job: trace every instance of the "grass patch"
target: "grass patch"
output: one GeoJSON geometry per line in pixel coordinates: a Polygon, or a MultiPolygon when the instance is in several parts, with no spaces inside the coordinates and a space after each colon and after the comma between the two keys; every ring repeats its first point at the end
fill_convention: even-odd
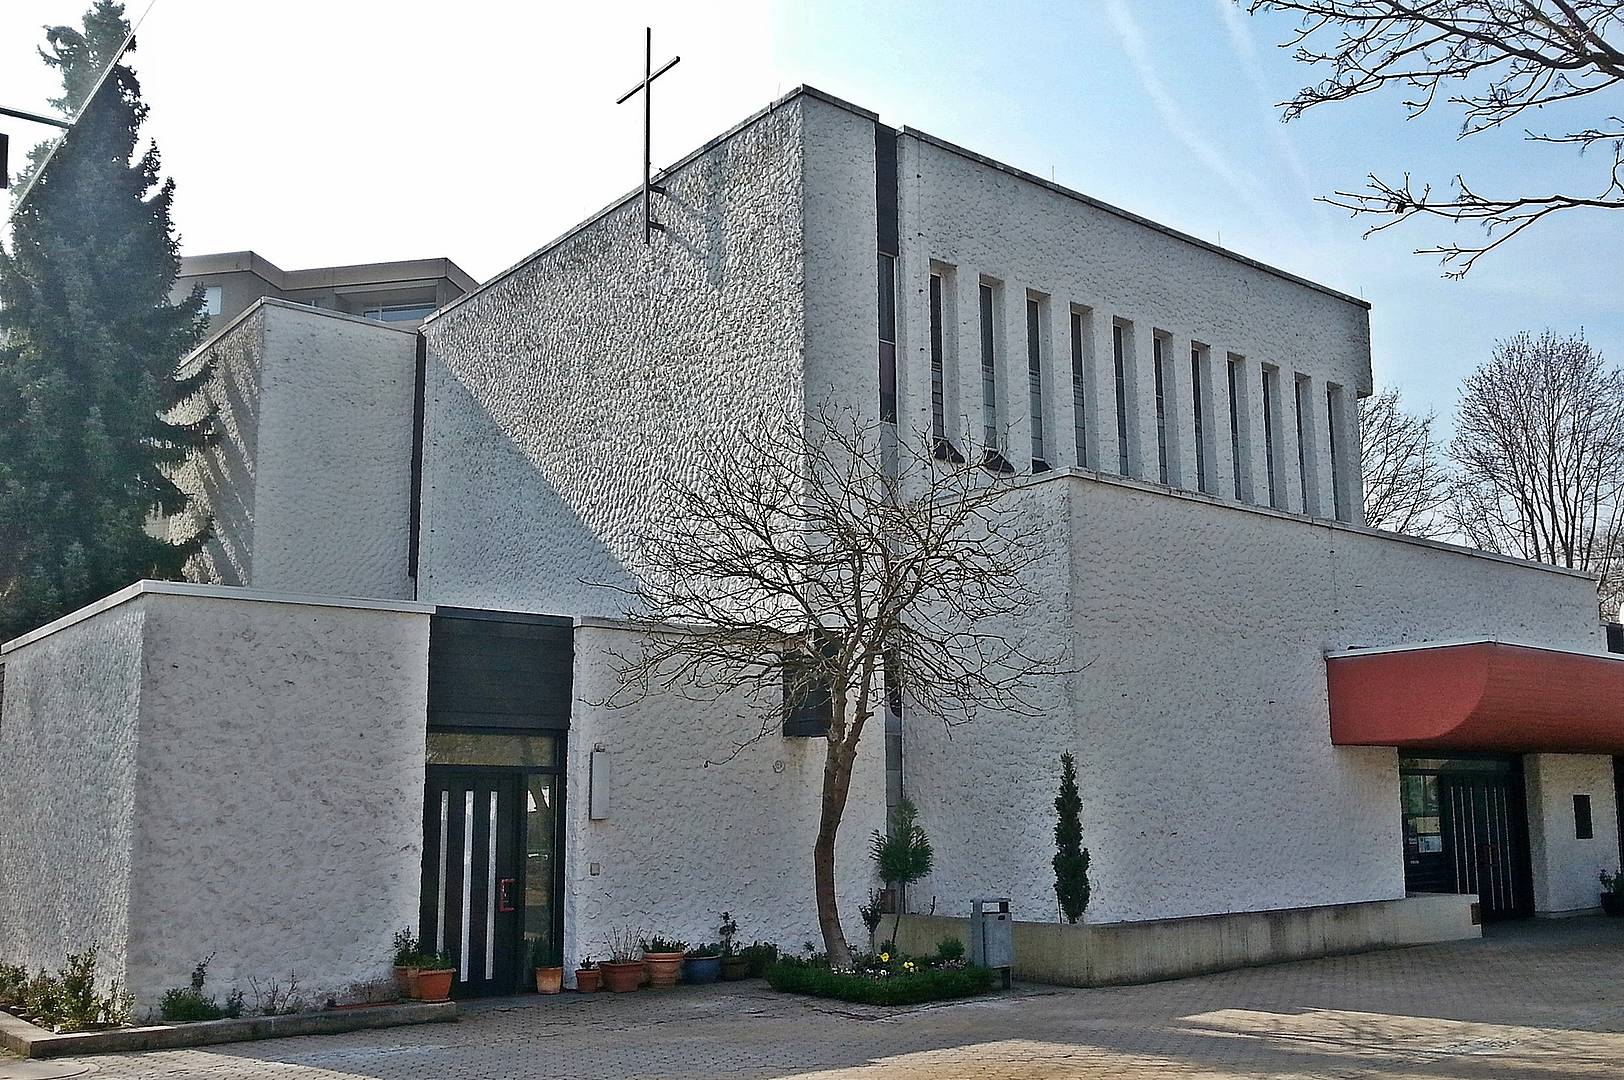
{"type": "Polygon", "coordinates": [[[906,1005],[968,997],[983,993],[992,986],[993,974],[989,969],[970,965],[923,967],[915,971],[892,969],[836,971],[819,960],[808,960],[790,957],[781,960],[767,972],[767,982],[777,991],[829,998],[850,1002],[880,1005],[906,1005]]]}

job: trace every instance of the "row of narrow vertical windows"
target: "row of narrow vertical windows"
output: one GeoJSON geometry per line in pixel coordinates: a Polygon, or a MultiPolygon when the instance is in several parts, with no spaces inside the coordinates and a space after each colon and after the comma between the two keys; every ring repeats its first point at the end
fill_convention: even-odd
{"type": "MultiPolygon", "coordinates": [[[[1277,367],[1259,364],[1248,374],[1246,358],[1229,353],[1224,369],[1211,365],[1207,346],[1191,342],[1188,392],[1175,392],[1173,339],[1153,332],[1150,351],[1156,442],[1155,476],[1163,485],[1190,478],[1174,476],[1172,430],[1179,409],[1188,409],[1193,428],[1194,487],[1202,492],[1287,509],[1350,520],[1344,472],[1350,460],[1338,418],[1348,406],[1341,387],[1328,386],[1325,395],[1326,428],[1319,433],[1310,429],[1312,382],[1302,375],[1294,376],[1291,406],[1294,413],[1300,505],[1288,508],[1280,461],[1281,372],[1277,367]],[[1225,417],[1209,415],[1216,401],[1210,383],[1216,372],[1227,376],[1230,476],[1219,476],[1213,450],[1225,417]],[[1248,448],[1253,444],[1247,385],[1261,386],[1262,476],[1250,476],[1248,448]],[[1330,507],[1321,506],[1314,453],[1322,440],[1331,475],[1330,507]]],[[[1047,297],[1030,293],[1025,299],[1027,393],[1025,402],[1001,400],[1009,386],[1001,376],[1000,284],[983,279],[977,287],[982,463],[1001,472],[1014,472],[1004,441],[1004,429],[1024,405],[1030,434],[1030,468],[1035,473],[1051,469],[1058,441],[1070,437],[1080,466],[1134,476],[1146,476],[1134,435],[1137,425],[1151,418],[1139,416],[1134,394],[1144,373],[1134,370],[1133,323],[1114,319],[1111,324],[1113,409],[1093,408],[1094,418],[1115,425],[1115,461],[1095,462],[1088,430],[1091,386],[1088,374],[1093,312],[1086,308],[1069,311],[1071,431],[1055,430],[1045,407],[1047,297]]],[[[928,282],[931,433],[938,456],[960,461],[948,423],[949,279],[933,271],[928,282]]],[[[880,256],[880,412],[883,419],[896,421],[896,259],[880,256]]]]}

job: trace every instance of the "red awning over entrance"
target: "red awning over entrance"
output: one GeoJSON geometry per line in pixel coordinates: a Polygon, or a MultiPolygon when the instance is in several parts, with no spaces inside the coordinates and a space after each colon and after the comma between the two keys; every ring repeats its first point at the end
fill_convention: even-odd
{"type": "Polygon", "coordinates": [[[1624,658],[1482,641],[1460,644],[1340,654],[1327,658],[1332,743],[1336,745],[1373,745],[1417,749],[1624,754],[1624,658]]]}

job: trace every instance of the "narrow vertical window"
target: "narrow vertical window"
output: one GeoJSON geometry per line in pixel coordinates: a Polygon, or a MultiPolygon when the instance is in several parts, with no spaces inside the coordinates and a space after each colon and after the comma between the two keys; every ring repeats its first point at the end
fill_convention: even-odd
{"type": "Polygon", "coordinates": [[[1155,404],[1157,432],[1159,479],[1164,486],[1169,483],[1168,451],[1166,421],[1164,365],[1164,339],[1156,335],[1153,339],[1153,357],[1155,404]]]}
{"type": "Polygon", "coordinates": [[[1339,413],[1339,388],[1331,385],[1326,393],[1327,417],[1327,445],[1332,477],[1333,514],[1338,521],[1349,521],[1343,488],[1344,478],[1344,464],[1338,423],[1339,413]]]}
{"type": "Polygon", "coordinates": [[[1208,493],[1208,451],[1203,413],[1206,399],[1205,386],[1205,367],[1203,363],[1203,350],[1201,346],[1192,344],[1191,355],[1191,383],[1197,479],[1197,489],[1208,493]]]}
{"type": "Polygon", "coordinates": [[[1234,497],[1238,500],[1243,499],[1243,467],[1240,413],[1240,388],[1241,384],[1240,361],[1232,356],[1228,361],[1229,418],[1231,439],[1234,497]]]}
{"type": "Polygon", "coordinates": [[[1267,487],[1270,507],[1280,508],[1277,485],[1275,411],[1277,403],[1278,375],[1275,369],[1264,367],[1262,371],[1263,409],[1267,487]]]}
{"type": "Polygon", "coordinates": [[[1032,465],[1033,473],[1047,471],[1050,467],[1046,459],[1042,396],[1041,329],[1043,309],[1039,299],[1028,297],[1026,306],[1032,465]]]}
{"type": "Polygon", "coordinates": [[[945,419],[943,316],[943,283],[941,275],[932,273],[929,278],[930,356],[931,374],[931,429],[933,441],[939,448],[946,439],[945,419]]]}
{"type": "Polygon", "coordinates": [[[996,451],[999,445],[994,314],[994,292],[990,285],[982,283],[979,288],[982,388],[983,408],[983,438],[988,450],[996,451]]]}
{"type": "Polygon", "coordinates": [[[895,272],[895,256],[883,253],[878,256],[878,270],[879,410],[880,420],[894,424],[897,419],[895,272]]]}
{"type": "Polygon", "coordinates": [[[1128,475],[1130,471],[1127,401],[1128,392],[1125,351],[1124,329],[1121,323],[1113,323],[1113,346],[1119,474],[1128,475]]]}
{"type": "Polygon", "coordinates": [[[1305,420],[1310,400],[1305,392],[1308,388],[1308,380],[1298,376],[1294,381],[1294,407],[1299,473],[1301,509],[1304,514],[1313,514],[1317,509],[1312,494],[1309,465],[1311,429],[1305,420]]]}
{"type": "Polygon", "coordinates": [[[1084,350],[1084,337],[1085,331],[1082,312],[1073,311],[1070,316],[1071,360],[1071,371],[1074,427],[1077,461],[1084,468],[1090,467],[1086,435],[1086,366],[1084,350]]]}

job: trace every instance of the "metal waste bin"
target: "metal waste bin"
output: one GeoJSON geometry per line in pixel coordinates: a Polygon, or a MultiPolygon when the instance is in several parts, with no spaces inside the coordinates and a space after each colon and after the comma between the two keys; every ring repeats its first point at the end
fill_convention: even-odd
{"type": "Polygon", "coordinates": [[[1009,898],[981,898],[973,901],[970,923],[970,958],[973,963],[990,969],[999,974],[1004,988],[1009,988],[1013,960],[1012,921],[1009,898]]]}

